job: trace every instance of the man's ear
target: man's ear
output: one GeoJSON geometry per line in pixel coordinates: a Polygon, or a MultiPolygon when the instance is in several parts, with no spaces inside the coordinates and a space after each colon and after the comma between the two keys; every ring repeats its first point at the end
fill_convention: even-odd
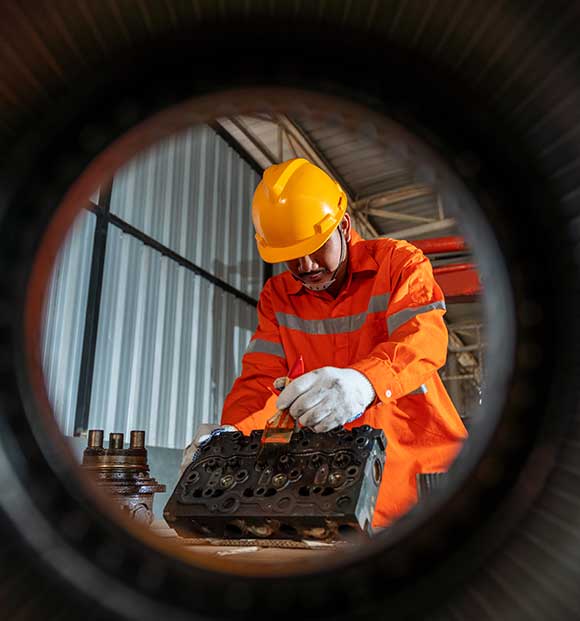
{"type": "Polygon", "coordinates": [[[349,214],[345,213],[341,222],[340,225],[342,231],[345,239],[347,243],[351,241],[351,219],[349,214]]]}

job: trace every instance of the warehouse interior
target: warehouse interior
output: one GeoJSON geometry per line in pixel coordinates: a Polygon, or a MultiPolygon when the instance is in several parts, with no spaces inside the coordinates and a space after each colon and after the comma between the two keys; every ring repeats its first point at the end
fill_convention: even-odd
{"type": "MultiPolygon", "coordinates": [[[[580,12],[578,3],[390,0],[244,1],[37,2],[8,0],[2,7],[3,44],[0,83],[2,286],[0,497],[0,617],[8,619],[278,619],[426,618],[444,620],[580,618],[579,390],[580,336],[576,330],[580,291],[580,12]],[[337,563],[330,562],[344,540],[312,548],[283,522],[288,539],[216,544],[204,564],[200,546],[159,527],[174,489],[197,511],[199,486],[193,480],[205,461],[176,485],[183,445],[208,421],[216,421],[256,322],[256,300],[273,281],[257,254],[249,212],[254,188],[266,166],[300,154],[341,180],[356,229],[367,239],[382,234],[410,239],[429,256],[447,298],[448,362],[431,379],[450,393],[471,435],[449,473],[448,493],[420,498],[418,506],[337,563]],[[138,483],[155,494],[153,524],[146,528],[142,508],[123,517],[119,496],[107,495],[122,472],[149,476],[138,483]],[[327,550],[322,567],[305,563],[327,550]],[[289,562],[293,553],[301,555],[295,571],[289,562]],[[480,219],[468,217],[473,201],[480,219]]],[[[315,471],[312,453],[300,482],[253,504],[260,509],[293,493],[301,508],[313,499],[299,494],[327,464],[337,488],[338,443],[315,471]]],[[[317,517],[347,519],[325,482],[318,498],[333,505],[317,517]]],[[[387,433],[381,487],[395,490],[389,472],[395,435],[387,433]]],[[[367,490],[381,472],[381,462],[365,457],[367,490]]],[[[251,484],[236,485],[213,502],[222,508],[251,484]]],[[[207,450],[227,447],[228,431],[211,439],[207,450]]],[[[370,307],[354,297],[352,314],[370,307]]],[[[393,247],[385,238],[363,247],[393,247]]],[[[286,349],[288,364],[299,349],[286,349]]]]}
{"type": "Polygon", "coordinates": [[[241,359],[256,325],[256,306],[260,290],[268,278],[284,269],[284,264],[272,266],[261,261],[255,245],[250,206],[255,189],[265,168],[293,157],[303,157],[327,171],[345,190],[354,227],[363,238],[388,237],[415,242],[429,257],[447,300],[448,356],[440,375],[468,430],[483,409],[486,368],[486,334],[482,301],[483,291],[476,258],[466,238],[459,214],[473,199],[444,162],[417,138],[390,120],[388,139],[379,140],[371,124],[352,130],[336,118],[258,114],[254,116],[221,117],[208,125],[196,126],[160,142],[125,165],[83,206],[57,258],[46,298],[43,324],[42,361],[48,395],[59,427],[80,462],[90,429],[121,433],[128,438],[132,430],[144,430],[152,475],[167,488],[154,496],[154,519],[161,519],[164,506],[176,483],[182,452],[202,423],[219,423],[223,401],[241,369],[241,359]]]}

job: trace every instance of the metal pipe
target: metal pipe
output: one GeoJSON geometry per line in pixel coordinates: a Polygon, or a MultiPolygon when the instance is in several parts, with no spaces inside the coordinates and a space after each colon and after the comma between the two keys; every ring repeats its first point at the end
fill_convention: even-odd
{"type": "Polygon", "coordinates": [[[145,431],[138,430],[134,430],[130,432],[130,449],[141,449],[145,447],[145,431]]]}
{"type": "Polygon", "coordinates": [[[471,263],[459,263],[433,268],[433,274],[435,275],[451,273],[459,272],[468,270],[472,270],[477,269],[475,265],[471,263]]]}
{"type": "Polygon", "coordinates": [[[109,449],[123,449],[124,445],[124,433],[109,433],[109,449]]]}
{"type": "Polygon", "coordinates": [[[92,449],[103,448],[103,442],[104,430],[89,430],[88,435],[88,447],[92,449]]]}
{"type": "Polygon", "coordinates": [[[411,240],[410,243],[422,250],[424,254],[435,254],[467,251],[468,249],[464,238],[459,236],[449,236],[422,240],[411,240]]]}

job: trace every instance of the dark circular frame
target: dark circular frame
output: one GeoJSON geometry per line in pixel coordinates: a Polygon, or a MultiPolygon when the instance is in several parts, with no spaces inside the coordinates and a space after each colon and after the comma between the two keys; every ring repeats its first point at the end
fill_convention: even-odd
{"type": "MultiPolygon", "coordinates": [[[[580,207],[570,196],[572,179],[553,175],[575,159],[577,145],[551,152],[549,164],[537,156],[565,132],[568,120],[553,119],[543,132],[526,134],[522,118],[507,106],[481,100],[481,93],[427,58],[387,45],[381,37],[364,36],[349,27],[325,33],[304,23],[299,30],[302,54],[298,60],[293,52],[296,30],[279,29],[268,22],[266,31],[257,22],[243,27],[206,26],[195,36],[157,42],[81,85],[75,97],[68,95],[54,107],[57,112],[16,145],[4,170],[0,225],[0,337],[1,465],[13,491],[2,503],[8,529],[29,551],[31,561],[51,573],[42,557],[57,542],[62,584],[77,583],[70,595],[79,602],[105,588],[110,598],[103,610],[144,618],[271,617],[361,618],[388,611],[389,616],[419,614],[442,602],[459,586],[458,572],[467,580],[516,526],[523,529],[526,513],[548,493],[543,488],[556,467],[565,434],[579,433],[573,426],[579,392],[572,382],[580,362],[579,334],[573,318],[579,295],[578,229],[572,225],[580,207]],[[486,451],[467,478],[420,530],[392,543],[387,554],[379,548],[346,567],[305,575],[262,577],[224,574],[176,561],[143,544],[91,506],[81,481],[73,477],[54,452],[54,438],[37,435],[25,413],[40,408],[34,392],[42,378],[29,376],[29,342],[31,327],[24,312],[34,255],[56,208],[88,164],[121,135],[161,111],[190,98],[248,85],[297,87],[353,99],[404,124],[457,164],[457,172],[476,196],[494,230],[507,265],[517,313],[516,362],[503,411],[486,451]],[[211,43],[225,40],[228,56],[215,57],[211,43]],[[474,157],[479,165],[466,171],[461,163],[474,157]],[[262,49],[277,49],[276,57],[263,55],[262,49]]],[[[557,83],[563,97],[577,94],[580,80],[569,72],[557,83]]],[[[540,100],[529,114],[530,124],[547,116],[547,103],[540,100]]]]}

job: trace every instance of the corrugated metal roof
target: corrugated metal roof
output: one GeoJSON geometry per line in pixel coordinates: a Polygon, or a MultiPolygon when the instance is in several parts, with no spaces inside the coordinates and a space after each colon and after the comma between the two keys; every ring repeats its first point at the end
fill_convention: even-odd
{"type": "MultiPolygon", "coordinates": [[[[379,235],[401,237],[398,232],[406,233],[412,227],[409,220],[397,215],[415,216],[417,224],[442,221],[441,227],[433,232],[418,232],[410,237],[417,239],[442,235],[459,234],[459,228],[449,221],[452,210],[449,202],[455,201],[455,195],[448,191],[449,174],[442,169],[446,168],[422,148],[420,142],[395,123],[386,119],[386,137],[378,141],[376,127],[362,123],[358,129],[349,128],[335,119],[322,119],[318,116],[270,117],[262,115],[218,119],[220,124],[262,168],[296,156],[313,160],[312,154],[319,156],[325,168],[343,185],[351,200],[351,206],[361,210],[379,235]],[[380,201],[383,194],[418,186],[429,188],[431,192],[418,198],[408,198],[386,205],[380,201]],[[285,133],[284,126],[295,131],[285,133]],[[368,206],[374,213],[366,212],[368,206]]],[[[367,231],[361,230],[362,234],[368,237],[367,231]]]]}
{"type": "Polygon", "coordinates": [[[337,123],[331,124],[305,117],[300,117],[294,121],[302,131],[338,174],[339,179],[343,180],[355,200],[414,183],[414,173],[410,163],[384,145],[361,132],[354,132],[337,123]]]}

